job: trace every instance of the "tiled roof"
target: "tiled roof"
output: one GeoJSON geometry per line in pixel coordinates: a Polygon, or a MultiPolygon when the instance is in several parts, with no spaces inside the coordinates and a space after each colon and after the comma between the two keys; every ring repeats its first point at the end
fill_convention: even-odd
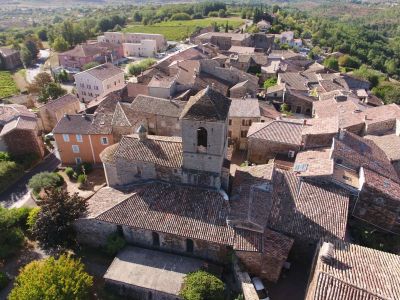
{"type": "Polygon", "coordinates": [[[228,51],[230,52],[242,54],[250,54],[255,52],[255,48],[253,47],[237,46],[231,46],[231,47],[228,51]]]}
{"type": "Polygon", "coordinates": [[[37,127],[37,119],[29,117],[24,116],[20,116],[5,124],[0,133],[0,136],[3,136],[12,131],[17,129],[20,130],[35,130],[37,127]]]}
{"type": "Polygon", "coordinates": [[[363,138],[349,132],[342,132],[342,138],[334,139],[332,156],[336,159],[340,159],[351,162],[355,166],[367,168],[382,175],[392,179],[395,181],[400,181],[394,168],[387,157],[384,151],[379,148],[373,141],[363,138]]]}
{"type": "Polygon", "coordinates": [[[174,76],[162,76],[159,72],[159,74],[154,75],[148,85],[149,88],[171,88],[172,86],[176,81],[176,77],[174,76]]]}
{"type": "Polygon", "coordinates": [[[134,187],[131,191],[132,195],[123,201],[104,212],[96,217],[97,220],[143,229],[167,233],[189,238],[198,239],[226,245],[233,245],[234,239],[234,230],[226,225],[227,208],[227,204],[223,197],[219,192],[215,191],[186,186],[166,184],[167,183],[153,182],[134,187]]]}
{"type": "Polygon", "coordinates": [[[56,99],[50,101],[46,104],[43,106],[47,109],[51,111],[56,111],[56,110],[64,108],[67,105],[74,103],[79,103],[79,99],[74,95],[70,94],[66,94],[66,95],[60,97],[56,99]]]}
{"type": "Polygon", "coordinates": [[[363,169],[363,173],[365,177],[365,180],[364,185],[370,187],[371,187],[377,191],[393,199],[400,201],[400,185],[399,183],[389,179],[377,173],[367,169],[363,169]]]}
{"type": "Polygon", "coordinates": [[[0,125],[2,125],[15,118],[19,116],[22,116],[36,118],[36,115],[28,110],[25,106],[17,104],[7,104],[9,105],[0,104],[0,125]]]}
{"type": "Polygon", "coordinates": [[[253,118],[261,117],[260,116],[260,110],[259,103],[257,99],[248,99],[244,100],[238,99],[232,99],[229,111],[229,117],[253,118]]]}
{"type": "Polygon", "coordinates": [[[101,42],[101,43],[86,44],[78,45],[74,48],[65,52],[61,53],[61,55],[65,55],[75,57],[85,57],[98,55],[115,49],[119,47],[120,46],[110,43],[101,42]]]}
{"type": "Polygon", "coordinates": [[[94,115],[82,114],[77,114],[75,115],[66,115],[62,118],[59,121],[53,130],[53,133],[58,134],[89,134],[91,127],[92,122],[94,118],[94,115]]]}
{"type": "Polygon", "coordinates": [[[302,176],[323,176],[332,175],[334,170],[334,161],[330,158],[331,150],[330,148],[321,148],[323,149],[312,150],[300,152],[296,155],[296,158],[294,166],[294,170],[297,175],[302,176]]]}
{"type": "Polygon", "coordinates": [[[19,53],[19,51],[11,48],[1,47],[0,50],[0,54],[5,57],[13,55],[19,53]]]}
{"type": "Polygon", "coordinates": [[[387,157],[392,161],[396,161],[400,160],[400,137],[397,135],[393,133],[394,134],[390,134],[381,136],[377,136],[369,135],[363,137],[370,140],[371,140],[380,148],[384,151],[387,157]]]}
{"type": "Polygon", "coordinates": [[[310,119],[306,120],[308,126],[304,126],[303,129],[302,134],[305,135],[315,135],[330,134],[334,134],[338,132],[339,130],[339,122],[337,117],[335,116],[336,117],[324,118],[318,118],[310,119]]]}
{"type": "Polygon", "coordinates": [[[208,86],[212,86],[214,90],[222,94],[223,95],[227,95],[229,90],[230,84],[230,83],[219,78],[211,74],[203,72],[199,72],[201,73],[196,77],[195,82],[195,88],[198,90],[206,89],[208,86]]]}
{"type": "Polygon", "coordinates": [[[161,98],[154,97],[142,95],[138,95],[132,103],[131,102],[130,108],[134,111],[139,113],[143,113],[173,117],[179,118],[184,107],[186,103],[181,101],[173,100],[169,100],[161,98]]]}
{"type": "Polygon", "coordinates": [[[117,67],[110,63],[106,63],[87,70],[77,74],[74,76],[79,76],[84,73],[89,74],[98,79],[102,81],[113,77],[119,74],[124,74],[123,70],[118,67],[117,67]]]}
{"type": "Polygon", "coordinates": [[[104,149],[100,154],[100,158],[103,163],[109,163],[114,164],[115,162],[115,153],[118,147],[118,143],[116,144],[114,144],[104,149]]]}
{"type": "Polygon", "coordinates": [[[303,90],[307,91],[308,89],[308,85],[309,79],[305,76],[299,73],[293,73],[287,72],[289,73],[280,73],[279,76],[281,80],[281,83],[286,83],[287,87],[290,88],[298,90],[303,90]]]}
{"type": "Polygon", "coordinates": [[[315,270],[312,278],[310,284],[306,299],[309,300],[340,300],[344,299],[359,300],[394,300],[399,299],[400,291],[400,257],[396,255],[337,240],[332,241],[334,247],[332,263],[325,263],[318,256],[316,262],[315,270]]]}
{"type": "Polygon", "coordinates": [[[268,222],[268,214],[272,205],[272,195],[273,191],[272,186],[272,182],[274,170],[274,164],[269,164],[267,165],[263,165],[239,168],[236,170],[231,195],[231,206],[229,214],[229,220],[234,224],[238,224],[235,226],[240,226],[241,223],[245,223],[245,226],[255,227],[259,230],[263,230],[268,222]]]}
{"type": "Polygon", "coordinates": [[[293,244],[294,240],[284,235],[272,230],[266,228],[264,232],[262,233],[241,229],[235,228],[235,238],[233,248],[236,252],[237,251],[262,252],[267,255],[279,259],[285,259],[287,258],[293,244]]]}
{"type": "Polygon", "coordinates": [[[286,144],[297,145],[301,145],[302,139],[301,134],[303,127],[303,125],[296,122],[292,122],[280,120],[275,120],[268,123],[261,123],[264,125],[260,125],[257,123],[253,123],[250,128],[248,134],[248,138],[253,138],[271,141],[286,144]],[[257,127],[257,129],[253,131],[252,127],[257,127]]]}
{"type": "Polygon", "coordinates": [[[332,185],[324,184],[320,185],[302,181],[291,171],[284,171],[277,168],[274,181],[274,203],[270,213],[268,226],[272,229],[289,235],[296,239],[299,238],[315,241],[325,236],[336,237],[340,239],[344,238],[346,230],[349,200],[345,191],[332,185]]]}
{"type": "Polygon", "coordinates": [[[223,95],[214,90],[208,86],[207,88],[201,91],[196,95],[190,98],[181,115],[181,119],[188,119],[202,121],[225,121],[228,117],[231,100],[227,98],[223,95]]]}
{"type": "Polygon", "coordinates": [[[137,161],[153,163],[156,165],[173,168],[181,168],[182,164],[182,139],[178,137],[165,137],[148,135],[145,140],[140,140],[138,136],[135,134],[128,136],[123,136],[115,153],[115,158],[122,158],[129,161],[137,161]]]}

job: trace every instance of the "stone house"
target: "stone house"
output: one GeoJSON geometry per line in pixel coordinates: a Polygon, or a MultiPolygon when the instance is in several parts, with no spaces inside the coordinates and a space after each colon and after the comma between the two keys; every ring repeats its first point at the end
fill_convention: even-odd
{"type": "Polygon", "coordinates": [[[116,44],[125,44],[124,48],[131,45],[131,44],[144,45],[149,41],[153,41],[151,43],[152,45],[154,40],[156,47],[156,52],[163,51],[167,46],[167,42],[164,36],[160,34],[140,33],[133,33],[111,32],[104,32],[104,35],[98,37],[98,42],[106,42],[116,44]]]}
{"type": "Polygon", "coordinates": [[[257,89],[254,89],[254,85],[253,85],[248,81],[250,80],[246,80],[235,85],[229,89],[229,93],[231,98],[243,98],[250,97],[255,98],[257,93],[257,89]]]}
{"type": "Polygon", "coordinates": [[[79,73],[74,76],[77,92],[77,96],[81,102],[90,102],[91,100],[100,99],[109,93],[113,91],[121,89],[125,86],[124,71],[110,63],[104,64],[79,73]]]}
{"type": "Polygon", "coordinates": [[[80,110],[80,104],[79,99],[75,96],[71,94],[67,94],[56,99],[51,101],[40,107],[39,108],[39,115],[42,125],[42,129],[46,132],[50,132],[56,125],[61,118],[66,114],[77,114],[80,110]]]}
{"type": "Polygon", "coordinates": [[[20,58],[20,52],[17,50],[12,49],[8,48],[0,48],[0,68],[2,68],[8,70],[13,70],[17,68],[22,65],[22,62],[20,58]]]}
{"type": "Polygon", "coordinates": [[[253,123],[250,128],[247,135],[248,143],[248,160],[254,163],[261,164],[267,163],[269,160],[274,158],[278,154],[294,159],[295,155],[302,147],[302,137],[303,123],[286,120],[273,120],[273,121],[262,123],[253,123]]]}
{"type": "Polygon", "coordinates": [[[229,112],[229,126],[228,137],[230,138],[230,142],[235,144],[236,148],[243,150],[247,149],[247,134],[251,125],[255,122],[259,122],[261,117],[260,112],[260,108],[257,99],[248,99],[242,100],[236,99],[232,99],[232,100],[229,112]]]}
{"type": "Polygon", "coordinates": [[[17,156],[34,153],[41,159],[45,153],[45,147],[40,134],[39,122],[36,115],[28,110],[25,106],[15,104],[5,105],[0,105],[0,151],[5,151],[17,156]]]}
{"type": "Polygon", "coordinates": [[[103,150],[114,143],[111,127],[104,121],[102,115],[89,115],[84,113],[79,115],[66,115],[62,117],[53,130],[54,137],[58,151],[59,152],[62,165],[76,165],[84,162],[96,165],[101,164],[100,154],[103,150]]]}
{"type": "Polygon", "coordinates": [[[102,64],[104,63],[116,61],[122,58],[124,55],[122,46],[117,44],[105,42],[99,42],[95,43],[91,43],[78,45],[74,48],[65,52],[58,54],[59,65],[65,68],[82,69],[84,65],[92,62],[96,62],[102,64]]]}
{"type": "Polygon", "coordinates": [[[181,136],[181,129],[179,119],[186,102],[175,100],[170,100],[143,95],[139,95],[130,103],[126,103],[118,102],[113,115],[112,123],[113,133],[116,141],[119,141],[122,135],[132,134],[136,132],[140,125],[144,125],[146,128],[149,134],[163,136],[181,136]]]}
{"type": "Polygon", "coordinates": [[[399,278],[400,262],[400,257],[397,255],[365,247],[339,240],[322,239],[318,245],[312,265],[305,300],[319,299],[321,300],[336,299],[396,299],[400,292],[400,282],[399,278]]]}

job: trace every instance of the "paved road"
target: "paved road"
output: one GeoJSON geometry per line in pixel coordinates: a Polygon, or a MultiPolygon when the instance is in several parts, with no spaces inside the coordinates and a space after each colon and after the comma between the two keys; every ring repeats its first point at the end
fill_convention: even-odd
{"type": "Polygon", "coordinates": [[[0,205],[7,207],[33,206],[35,206],[33,199],[32,199],[28,190],[27,185],[31,177],[38,173],[46,171],[50,172],[55,170],[60,163],[54,152],[48,155],[45,159],[30,171],[26,174],[6,191],[0,195],[0,205]]]}

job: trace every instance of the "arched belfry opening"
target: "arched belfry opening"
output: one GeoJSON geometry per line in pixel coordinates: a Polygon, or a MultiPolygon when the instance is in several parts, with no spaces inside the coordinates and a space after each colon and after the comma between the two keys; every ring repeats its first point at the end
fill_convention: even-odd
{"type": "Polygon", "coordinates": [[[207,148],[208,140],[208,135],[207,130],[203,127],[199,127],[197,130],[197,146],[199,149],[202,148],[207,148]]]}

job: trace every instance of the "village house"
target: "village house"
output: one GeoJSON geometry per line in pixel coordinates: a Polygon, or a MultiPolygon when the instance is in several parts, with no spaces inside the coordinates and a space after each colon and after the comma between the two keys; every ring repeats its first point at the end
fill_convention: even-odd
{"type": "Polygon", "coordinates": [[[8,70],[13,70],[21,66],[22,62],[20,58],[20,51],[9,48],[2,47],[1,49],[0,47],[0,68],[8,70]]]}
{"type": "Polygon", "coordinates": [[[80,100],[80,101],[85,103],[95,99],[101,98],[113,91],[118,90],[124,87],[125,83],[124,76],[124,71],[110,63],[104,64],[79,73],[75,75],[75,83],[77,91],[77,96],[80,100]]]}
{"type": "Polygon", "coordinates": [[[159,34],[141,33],[133,33],[111,32],[104,32],[104,35],[98,37],[98,42],[106,42],[115,44],[122,45],[123,51],[125,57],[154,57],[157,52],[165,51],[167,43],[163,35],[159,34]]]}
{"type": "Polygon", "coordinates": [[[400,180],[395,169],[383,151],[373,142],[346,131],[341,130],[337,138],[334,137],[331,148],[321,148],[298,153],[295,163],[293,168],[297,176],[308,181],[324,183],[331,182],[349,191],[353,196],[350,204],[350,208],[352,215],[371,224],[388,231],[399,233],[399,208],[398,193],[400,180]]]}
{"type": "Polygon", "coordinates": [[[247,149],[247,134],[250,127],[254,122],[259,122],[261,117],[260,112],[259,104],[257,99],[232,99],[232,100],[229,112],[229,126],[228,137],[230,138],[230,142],[234,144],[238,149],[243,150],[247,149]]]}
{"type": "Polygon", "coordinates": [[[52,100],[38,108],[40,109],[38,114],[41,121],[41,126],[42,130],[46,132],[50,132],[56,125],[61,118],[66,114],[77,114],[80,110],[80,104],[79,99],[75,96],[71,94],[67,94],[54,100],[52,100]]]}
{"type": "Polygon", "coordinates": [[[229,50],[233,46],[237,46],[252,47],[261,49],[266,52],[272,48],[274,41],[274,35],[267,35],[263,33],[257,33],[253,34],[245,33],[235,33],[213,32],[207,32],[196,37],[194,41],[196,45],[205,44],[211,44],[217,46],[221,50],[229,50]]]}
{"type": "Polygon", "coordinates": [[[303,45],[301,37],[296,39],[294,37],[294,32],[292,31],[284,31],[286,32],[282,32],[279,34],[275,34],[275,38],[279,43],[280,44],[286,44],[292,47],[300,47],[303,45]]]}
{"type": "Polygon", "coordinates": [[[2,104],[0,107],[0,151],[5,151],[16,156],[20,156],[30,154],[35,154],[41,159],[45,153],[45,147],[41,138],[39,124],[37,116],[28,110],[25,106],[14,104],[6,105],[2,104]]]}
{"type": "Polygon", "coordinates": [[[312,300],[316,299],[325,300],[354,299],[397,299],[400,292],[400,278],[398,273],[400,269],[400,257],[397,255],[361,246],[340,240],[332,240],[324,239],[318,244],[311,270],[305,300],[312,300]]]}
{"type": "Polygon", "coordinates": [[[61,162],[64,166],[81,164],[82,163],[90,163],[94,165],[98,165],[101,164],[100,153],[106,148],[114,143],[111,127],[104,122],[102,115],[90,115],[83,113],[84,114],[67,115],[63,116],[53,130],[54,137],[57,149],[59,153],[61,162]]]}
{"type": "Polygon", "coordinates": [[[247,136],[248,142],[248,148],[247,159],[251,162],[259,164],[267,163],[269,160],[275,158],[276,155],[281,155],[290,159],[294,159],[295,155],[302,147],[302,139],[303,121],[281,120],[273,120],[273,121],[262,123],[252,123],[251,127],[249,128],[247,136]]]}
{"type": "Polygon", "coordinates": [[[90,43],[78,45],[74,48],[65,52],[58,54],[59,65],[65,68],[77,69],[81,69],[87,64],[92,62],[96,62],[100,64],[111,62],[115,62],[121,59],[124,55],[123,50],[121,45],[111,43],[101,42],[95,43],[90,43]]]}

